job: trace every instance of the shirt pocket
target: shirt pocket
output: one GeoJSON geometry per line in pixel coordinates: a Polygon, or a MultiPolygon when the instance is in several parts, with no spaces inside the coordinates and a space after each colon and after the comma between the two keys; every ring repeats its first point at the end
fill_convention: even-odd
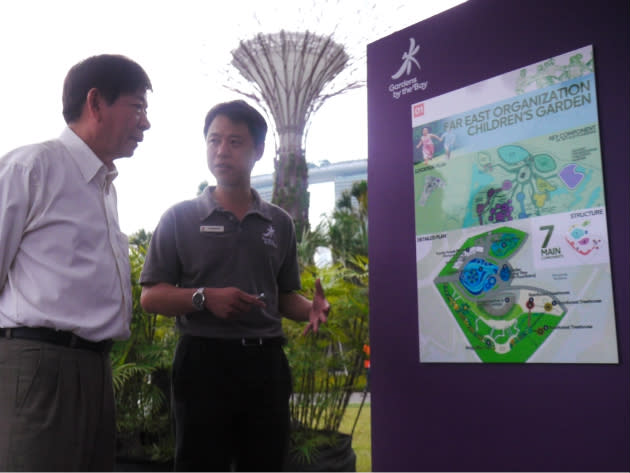
{"type": "Polygon", "coordinates": [[[218,233],[214,234],[210,233],[201,235],[202,252],[212,255],[213,254],[225,255],[225,254],[233,251],[237,247],[238,233],[236,232],[232,232],[228,233],[218,233]]]}
{"type": "Polygon", "coordinates": [[[210,271],[214,274],[221,272],[233,270],[237,264],[239,248],[238,247],[237,234],[233,232],[229,233],[213,234],[202,234],[199,243],[198,252],[192,251],[191,265],[198,274],[203,274],[210,271]]]}

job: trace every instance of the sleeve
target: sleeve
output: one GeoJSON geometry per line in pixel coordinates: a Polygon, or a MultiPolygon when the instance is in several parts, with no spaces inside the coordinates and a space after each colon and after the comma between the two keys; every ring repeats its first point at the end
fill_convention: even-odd
{"type": "Polygon", "coordinates": [[[140,284],[154,284],[163,282],[175,285],[179,284],[181,276],[181,264],[177,252],[175,228],[176,228],[176,218],[174,209],[172,207],[162,216],[154,232],[150,242],[140,279],[140,284]]]}
{"type": "Polygon", "coordinates": [[[10,268],[19,249],[27,222],[31,202],[30,189],[30,182],[33,177],[27,168],[11,160],[8,155],[0,160],[0,292],[4,288],[10,268]]]}

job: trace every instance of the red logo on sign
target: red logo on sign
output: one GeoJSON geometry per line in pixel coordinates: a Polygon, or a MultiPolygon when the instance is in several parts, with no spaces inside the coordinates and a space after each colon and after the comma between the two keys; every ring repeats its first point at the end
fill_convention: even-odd
{"type": "Polygon", "coordinates": [[[415,104],[413,107],[413,114],[414,118],[420,117],[424,115],[424,103],[419,103],[421,104],[415,104]]]}

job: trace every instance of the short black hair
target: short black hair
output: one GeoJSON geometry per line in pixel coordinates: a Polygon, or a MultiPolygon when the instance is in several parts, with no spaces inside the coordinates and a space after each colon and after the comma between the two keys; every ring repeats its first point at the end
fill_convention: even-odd
{"type": "Polygon", "coordinates": [[[114,103],[120,95],[134,93],[140,90],[153,90],[149,77],[140,65],[125,56],[119,55],[104,54],[90,57],[74,65],[68,72],[64,81],[62,99],[64,120],[69,124],[79,119],[89,90],[95,87],[103,95],[108,104],[114,103]]]}
{"type": "Polygon", "coordinates": [[[268,128],[266,120],[258,111],[243,100],[236,100],[228,102],[220,103],[211,108],[207,114],[205,119],[204,130],[204,137],[207,137],[208,130],[213,120],[219,115],[224,115],[232,121],[236,123],[245,123],[247,126],[254,140],[254,144],[258,146],[264,143],[268,128]]]}

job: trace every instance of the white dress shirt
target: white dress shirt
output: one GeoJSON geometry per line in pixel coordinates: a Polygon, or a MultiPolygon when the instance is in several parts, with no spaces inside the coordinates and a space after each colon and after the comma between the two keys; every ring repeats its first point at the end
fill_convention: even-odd
{"type": "Polygon", "coordinates": [[[70,128],[66,128],[58,139],[19,148],[0,158],[0,327],[46,327],[72,332],[93,342],[110,338],[123,339],[129,337],[132,306],[128,238],[119,229],[116,193],[112,183],[117,174],[116,169],[110,170],[70,128]]]}

